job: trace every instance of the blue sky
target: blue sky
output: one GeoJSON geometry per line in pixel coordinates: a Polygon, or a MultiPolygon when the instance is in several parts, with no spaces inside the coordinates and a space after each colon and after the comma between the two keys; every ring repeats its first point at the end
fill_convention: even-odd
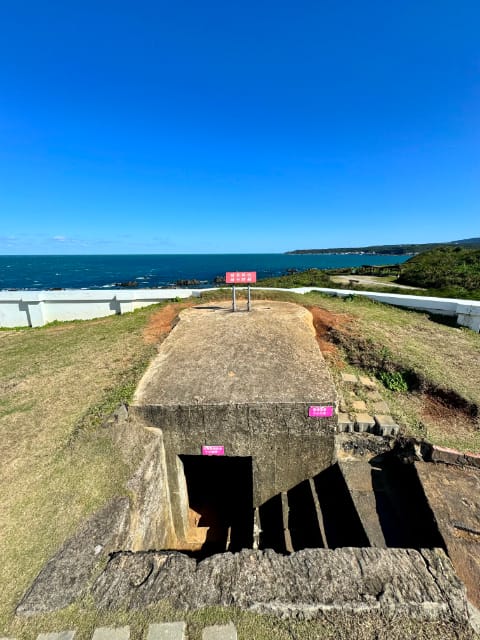
{"type": "Polygon", "coordinates": [[[137,0],[57,1],[17,0],[0,4],[0,253],[143,253],[275,252],[304,248],[452,240],[480,235],[480,3],[476,0],[315,0],[241,2],[137,0]]]}

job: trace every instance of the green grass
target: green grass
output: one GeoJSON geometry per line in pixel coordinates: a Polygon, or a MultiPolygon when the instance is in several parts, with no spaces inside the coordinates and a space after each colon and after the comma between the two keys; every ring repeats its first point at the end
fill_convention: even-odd
{"type": "Polygon", "coordinates": [[[14,606],[45,562],[85,517],[114,495],[123,493],[130,470],[113,444],[107,431],[98,427],[118,404],[129,400],[144,370],[156,352],[155,347],[142,339],[142,331],[155,309],[149,308],[130,314],[89,321],[61,323],[40,328],[2,333],[0,339],[0,453],[2,461],[0,472],[0,490],[2,496],[0,554],[0,629],[9,627],[14,606]]]}
{"type": "MultiPolygon", "coordinates": [[[[291,288],[304,287],[314,287],[340,289],[345,289],[355,291],[372,291],[395,294],[465,299],[480,300],[480,277],[477,273],[480,268],[476,263],[472,266],[462,267],[463,271],[458,266],[457,271],[452,265],[451,270],[441,274],[432,269],[423,271],[414,262],[412,266],[408,260],[404,276],[402,264],[402,274],[401,279],[391,275],[369,276],[376,282],[355,284],[348,282],[339,282],[335,280],[335,274],[345,276],[345,269],[327,270],[311,269],[296,273],[281,276],[262,279],[252,286],[261,287],[291,288]],[[408,289],[396,286],[398,282],[412,287],[408,289]]],[[[353,282],[360,271],[363,276],[362,268],[352,269],[351,279],[353,282]]],[[[423,259],[426,253],[411,260],[423,259]]],[[[480,250],[473,253],[480,256],[480,250]]],[[[450,249],[454,254],[458,249],[450,249]]],[[[441,269],[438,265],[434,269],[441,269]]],[[[466,252],[473,252],[465,249],[466,252]]]]}
{"type": "MultiPolygon", "coordinates": [[[[41,632],[75,628],[78,640],[89,640],[94,626],[131,624],[134,640],[142,638],[148,623],[183,618],[187,620],[192,640],[199,640],[204,626],[230,620],[235,622],[242,640],[269,638],[338,638],[338,630],[334,624],[285,620],[228,609],[205,610],[184,615],[164,604],[141,611],[98,612],[90,602],[82,602],[57,613],[29,618],[16,618],[13,614],[15,606],[44,564],[85,518],[113,496],[125,493],[125,482],[130,477],[135,461],[127,464],[102,424],[118,403],[129,400],[142,374],[156,352],[156,347],[145,340],[144,330],[161,305],[129,314],[90,321],[61,323],[41,328],[1,332],[0,337],[0,488],[2,499],[0,518],[0,635],[32,640],[41,632]]],[[[362,337],[373,350],[388,349],[389,359],[400,367],[414,368],[434,385],[448,386],[471,402],[479,402],[480,384],[478,365],[480,350],[480,336],[466,330],[459,330],[433,323],[425,315],[400,310],[357,298],[344,300],[317,294],[302,296],[291,293],[253,291],[253,298],[282,300],[321,307],[336,316],[346,318],[352,344],[339,347],[352,370],[365,371],[354,359],[355,346],[362,337]]],[[[345,637],[372,638],[441,638],[443,629],[427,624],[416,630],[405,627],[402,634],[393,624],[383,630],[373,629],[369,621],[358,619],[345,637]]],[[[418,409],[411,394],[384,390],[403,420],[413,431],[418,409]]],[[[469,431],[459,435],[459,443],[470,449],[480,450],[480,444],[469,431]]],[[[202,297],[205,302],[229,298],[230,290],[219,290],[202,297]]],[[[444,437],[448,443],[456,442],[454,434],[435,434],[438,442],[444,437]]]]}
{"type": "Polygon", "coordinates": [[[474,292],[480,292],[480,249],[475,249],[458,246],[454,247],[442,247],[422,253],[412,258],[403,264],[400,277],[400,282],[429,289],[443,289],[462,290],[474,292]]]}

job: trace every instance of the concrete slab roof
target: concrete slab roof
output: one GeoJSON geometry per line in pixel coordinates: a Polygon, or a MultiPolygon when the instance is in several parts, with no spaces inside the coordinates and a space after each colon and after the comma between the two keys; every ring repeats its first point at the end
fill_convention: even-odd
{"type": "Polygon", "coordinates": [[[220,303],[216,306],[201,305],[182,311],[180,321],[161,346],[159,353],[140,382],[133,401],[133,405],[172,405],[266,403],[333,403],[336,396],[333,382],[317,343],[311,313],[303,307],[290,303],[266,301],[255,301],[251,312],[241,311],[232,314],[229,303],[220,303]]]}

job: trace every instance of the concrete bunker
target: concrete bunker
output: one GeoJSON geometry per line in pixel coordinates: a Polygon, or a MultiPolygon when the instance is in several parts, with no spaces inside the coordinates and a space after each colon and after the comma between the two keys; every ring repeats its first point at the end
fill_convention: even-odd
{"type": "Polygon", "coordinates": [[[182,551],[197,559],[227,551],[271,549],[286,554],[309,548],[375,547],[428,548],[443,546],[413,466],[400,464],[391,450],[393,439],[371,437],[384,448],[357,460],[339,454],[338,442],[350,435],[336,433],[336,414],[318,419],[309,416],[310,406],[336,408],[336,390],[316,341],[310,313],[297,305],[270,302],[248,314],[231,314],[227,308],[198,308],[183,311],[180,322],[162,346],[160,354],[141,383],[131,410],[140,426],[157,435],[158,461],[155,479],[166,491],[156,498],[144,490],[149,500],[136,500],[130,536],[133,550],[165,549],[182,551]],[[204,446],[221,450],[222,455],[201,455],[204,446]],[[169,504],[155,510],[155,500],[169,504]]]}
{"type": "MultiPolygon", "coordinates": [[[[88,594],[101,609],[141,608],[164,600],[181,610],[230,605],[257,612],[305,619],[337,616],[340,629],[349,616],[372,615],[380,623],[396,614],[418,621],[437,621],[449,625],[446,637],[457,637],[458,626],[468,624],[465,591],[443,550],[446,546],[465,555],[456,538],[445,545],[447,524],[441,533],[423,489],[420,465],[403,463],[405,456],[393,438],[361,433],[338,433],[335,413],[318,418],[309,417],[309,407],[336,408],[336,391],[316,341],[310,313],[295,305],[268,302],[248,314],[230,314],[227,308],[201,308],[185,311],[140,384],[123,427],[123,437],[137,438],[144,458],[130,482],[128,497],[116,498],[106,505],[48,562],[18,606],[17,612],[25,615],[59,609],[88,594]],[[223,447],[224,456],[201,456],[204,446],[223,447]]],[[[475,579],[469,591],[475,595],[475,579]]]]}
{"type": "MultiPolygon", "coordinates": [[[[150,497],[143,507],[141,498],[135,503],[133,523],[143,522],[142,531],[131,531],[135,550],[171,548],[188,552],[200,558],[215,552],[244,548],[263,549],[288,529],[288,492],[328,468],[334,460],[335,405],[336,399],[335,387],[316,342],[311,314],[302,307],[286,303],[257,304],[252,312],[232,314],[228,308],[194,308],[182,312],[181,320],[162,345],[159,355],[141,382],[131,408],[137,425],[157,434],[158,459],[162,468],[156,470],[158,480],[168,489],[162,498],[168,500],[168,509],[152,510],[152,492],[141,490],[150,497]],[[309,418],[309,406],[327,407],[327,415],[322,419],[309,418]],[[222,456],[201,455],[205,447],[221,448],[222,456]],[[210,533],[205,530],[208,517],[201,509],[215,515],[210,533]],[[152,530],[170,532],[156,540],[151,534],[152,530]],[[280,501],[280,511],[274,507],[280,501]]],[[[301,487],[292,493],[295,505],[304,499],[301,487]]],[[[279,541],[271,548],[291,550],[292,544],[279,541]]]]}
{"type": "Polygon", "coordinates": [[[186,488],[188,507],[188,519],[186,533],[187,550],[191,550],[197,558],[227,551],[234,552],[253,547],[253,535],[254,521],[252,459],[248,457],[188,456],[180,456],[186,488]]]}

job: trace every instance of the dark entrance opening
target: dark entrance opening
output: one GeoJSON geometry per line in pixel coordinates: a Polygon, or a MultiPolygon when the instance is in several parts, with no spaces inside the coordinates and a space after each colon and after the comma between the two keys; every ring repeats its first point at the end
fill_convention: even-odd
{"type": "Polygon", "coordinates": [[[181,455],[187,487],[189,507],[189,533],[192,543],[192,555],[200,559],[216,553],[228,551],[233,552],[252,547],[254,519],[252,457],[201,456],[181,455]]]}

